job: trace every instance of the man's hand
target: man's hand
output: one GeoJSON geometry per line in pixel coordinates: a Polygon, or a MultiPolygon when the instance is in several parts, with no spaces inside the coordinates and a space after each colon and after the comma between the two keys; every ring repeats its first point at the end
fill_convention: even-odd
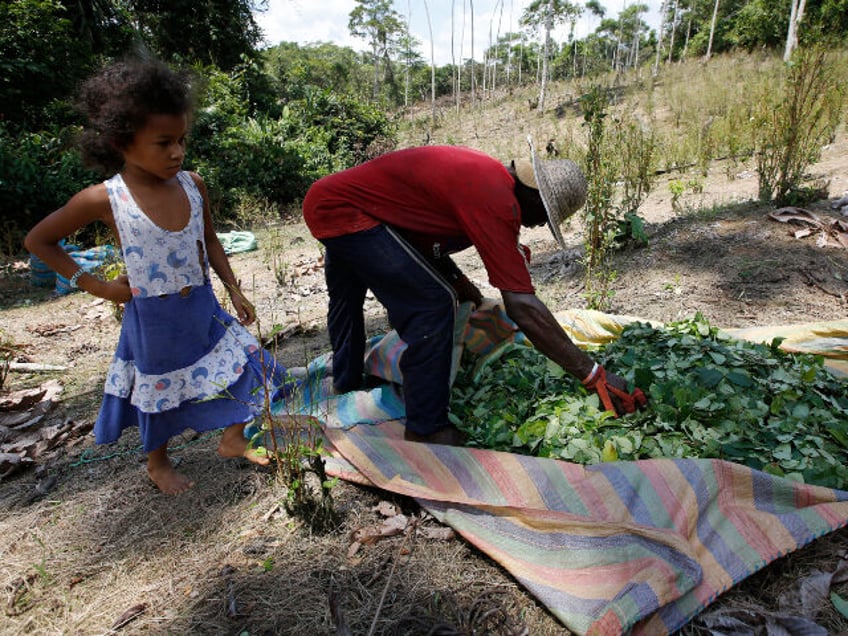
{"type": "Polygon", "coordinates": [[[483,300],[482,294],[479,290],[466,276],[461,274],[456,280],[452,281],[452,285],[456,293],[459,304],[468,301],[472,302],[476,307],[480,306],[483,300]]]}
{"type": "Polygon", "coordinates": [[[637,387],[632,393],[628,392],[624,380],[613,373],[607,373],[603,366],[596,364],[592,371],[581,383],[588,389],[597,392],[605,409],[613,412],[617,416],[633,412],[647,405],[647,399],[642,390],[637,387]]]}

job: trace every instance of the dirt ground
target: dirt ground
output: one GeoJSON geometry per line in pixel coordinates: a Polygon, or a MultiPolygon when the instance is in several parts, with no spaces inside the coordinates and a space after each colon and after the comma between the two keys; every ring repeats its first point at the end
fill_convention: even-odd
{"type": "MultiPolygon", "coordinates": [[[[96,447],[88,431],[96,415],[105,371],[120,329],[110,305],[81,293],[58,298],[30,286],[26,260],[5,262],[0,290],[0,327],[20,348],[16,362],[64,367],[49,373],[11,372],[6,392],[57,380],[63,391],[32,430],[64,426],[71,434],[43,450],[36,460],[0,480],[0,586],[1,634],[564,634],[569,632],[497,565],[458,538],[394,535],[352,549],[354,533],[381,527],[389,517],[422,515],[415,503],[341,481],[332,490],[340,525],[330,532],[317,533],[282,509],[285,491],[269,470],[215,456],[218,433],[174,439],[172,455],[198,483],[190,492],[172,498],[158,493],[145,476],[137,435],[129,433],[113,446],[96,447]],[[378,503],[395,504],[388,515],[378,503]]],[[[649,245],[617,253],[612,312],[662,321],[678,320],[700,311],[720,328],[841,320],[848,314],[848,249],[817,244],[818,233],[795,239],[789,226],[767,219],[770,208],[754,203],[757,175],[741,166],[728,178],[726,166],[715,165],[702,193],[684,195],[673,210],[667,175],[661,179],[641,211],[648,222],[649,245]]],[[[259,250],[231,256],[232,265],[258,310],[261,334],[282,325],[276,340],[278,357],[288,366],[301,365],[327,349],[326,300],[319,246],[297,220],[256,229],[259,250]]],[[[848,529],[831,534],[765,568],[720,598],[715,607],[749,611],[774,610],[781,589],[817,568],[829,572],[848,549],[848,529]]],[[[533,254],[532,274],[541,298],[554,310],[585,306],[579,223],[565,233],[570,248],[562,253],[545,227],[524,233],[533,254]]],[[[830,201],[848,192],[848,143],[844,130],[810,174],[830,181],[830,201]]],[[[496,297],[475,254],[465,252],[456,259],[486,295],[496,297]]],[[[848,621],[826,607],[817,619],[833,634],[848,628],[848,621]]],[[[368,300],[369,328],[379,333],[387,324],[378,303],[368,300]]],[[[824,199],[808,208],[827,221],[841,217],[824,199]]],[[[706,635],[697,618],[683,632],[706,635]]],[[[435,530],[439,524],[425,518],[420,523],[435,530]]]]}

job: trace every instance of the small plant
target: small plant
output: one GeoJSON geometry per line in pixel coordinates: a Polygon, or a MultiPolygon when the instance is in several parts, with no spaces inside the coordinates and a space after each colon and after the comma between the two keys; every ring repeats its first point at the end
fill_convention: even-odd
{"type": "Polygon", "coordinates": [[[699,194],[703,193],[704,188],[704,184],[703,179],[699,178],[691,178],[687,183],[687,187],[691,190],[693,194],[699,194]]]}
{"type": "Polygon", "coordinates": [[[677,214],[683,214],[687,207],[682,204],[681,199],[686,192],[690,191],[694,194],[702,194],[704,186],[703,179],[696,177],[685,182],[681,179],[676,179],[669,182],[668,187],[672,197],[671,202],[672,210],[677,214]]]}
{"type": "Polygon", "coordinates": [[[708,176],[710,163],[716,154],[716,141],[712,129],[715,118],[711,116],[702,127],[698,139],[698,164],[702,177],[708,176]]]}
{"type": "Polygon", "coordinates": [[[634,214],[653,188],[655,178],[654,163],[657,150],[657,142],[653,127],[644,122],[639,117],[618,117],[612,130],[612,142],[611,146],[619,160],[622,186],[621,200],[618,206],[618,214],[634,214]]]}
{"type": "MultiPolygon", "coordinates": [[[[277,479],[286,489],[285,510],[306,521],[314,531],[325,532],[338,526],[338,516],[334,508],[331,493],[336,481],[326,477],[321,421],[313,414],[302,414],[294,407],[304,402],[306,395],[315,395],[321,387],[310,385],[311,380],[306,367],[303,375],[281,374],[280,365],[273,352],[269,351],[265,343],[274,342],[283,326],[275,325],[270,334],[263,338],[261,323],[256,319],[257,339],[261,345],[257,353],[264,380],[256,395],[258,414],[253,423],[246,428],[246,434],[250,435],[250,445],[257,453],[264,454],[272,460],[277,479]]],[[[220,393],[207,399],[237,399],[223,386],[220,393]]]]}
{"type": "MultiPolygon", "coordinates": [[[[265,380],[260,421],[251,441],[253,445],[262,445],[273,460],[278,480],[287,488],[285,507],[288,512],[306,521],[313,530],[321,532],[335,528],[338,523],[338,515],[334,508],[331,492],[336,483],[336,479],[328,479],[325,468],[323,441],[320,420],[313,414],[296,413],[295,407],[320,390],[320,378],[315,380],[306,372],[302,375],[295,376],[290,373],[285,376],[282,401],[273,401],[281,387],[275,385],[277,359],[263,347],[260,351],[265,380]],[[269,356],[273,359],[265,361],[264,356],[269,356]]],[[[276,324],[268,338],[273,340],[282,327],[276,324]]]]}
{"type": "Polygon", "coordinates": [[[609,94],[603,87],[595,86],[581,98],[584,120],[584,125],[588,127],[588,147],[585,160],[588,185],[587,198],[583,214],[586,229],[584,266],[586,271],[584,296],[590,309],[609,310],[614,293],[611,288],[618,274],[609,267],[609,256],[612,251],[626,243],[647,244],[643,220],[636,211],[652,188],[654,178],[652,168],[656,145],[652,131],[636,118],[608,116],[609,94]],[[618,182],[620,195],[616,202],[616,192],[618,182]]]}
{"type": "Polygon", "coordinates": [[[681,211],[680,199],[686,190],[685,186],[682,180],[676,179],[669,182],[668,186],[672,197],[671,202],[672,209],[674,212],[679,214],[681,211]]]}
{"type": "MultiPolygon", "coordinates": [[[[97,274],[106,281],[110,281],[115,279],[122,275],[126,274],[126,269],[125,264],[122,259],[118,254],[114,254],[106,259],[97,269],[97,274]]],[[[117,322],[122,322],[124,311],[124,304],[115,302],[112,302],[112,314],[117,322]]]]}
{"type": "Polygon", "coordinates": [[[588,185],[586,202],[584,206],[585,242],[586,253],[584,258],[586,289],[584,295],[590,308],[599,309],[608,306],[610,275],[605,270],[606,260],[610,247],[610,226],[614,223],[613,200],[617,169],[612,152],[608,149],[609,139],[606,133],[606,119],[608,115],[608,95],[601,86],[595,86],[581,98],[584,117],[584,125],[588,127],[588,147],[585,161],[588,185]]]}
{"type": "Polygon", "coordinates": [[[680,274],[675,274],[673,282],[668,282],[664,283],[663,287],[664,291],[675,292],[679,290],[680,278],[680,274]]]}
{"type": "Polygon", "coordinates": [[[280,286],[285,286],[288,282],[288,265],[285,258],[285,252],[283,244],[283,237],[278,228],[274,228],[270,233],[268,239],[268,248],[266,260],[267,267],[274,275],[276,283],[280,286]]]}
{"type": "Polygon", "coordinates": [[[644,225],[644,219],[635,212],[627,212],[622,219],[618,220],[618,230],[616,236],[616,244],[622,246],[630,244],[641,247],[647,246],[648,240],[644,225]]]}
{"type": "Polygon", "coordinates": [[[758,174],[759,199],[763,201],[774,201],[777,205],[798,204],[810,197],[802,186],[806,169],[820,157],[822,147],[831,140],[839,123],[845,99],[845,87],[828,50],[822,46],[797,49],[794,58],[785,66],[785,77],[781,91],[771,87],[761,95],[756,112],[752,118],[758,174]]]}
{"type": "Polygon", "coordinates": [[[597,273],[594,280],[596,284],[587,288],[583,295],[586,300],[588,308],[600,311],[608,311],[611,307],[615,292],[611,287],[618,277],[617,271],[609,269],[605,269],[597,273]]]}

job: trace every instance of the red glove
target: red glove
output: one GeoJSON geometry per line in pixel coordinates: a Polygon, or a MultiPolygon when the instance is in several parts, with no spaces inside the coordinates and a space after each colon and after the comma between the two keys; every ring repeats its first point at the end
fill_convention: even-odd
{"type": "Polygon", "coordinates": [[[596,363],[592,371],[581,383],[588,389],[597,392],[605,409],[614,413],[616,417],[625,413],[631,413],[647,405],[647,399],[641,389],[635,388],[632,393],[628,393],[608,383],[605,368],[596,363]],[[611,399],[610,393],[616,396],[624,412],[618,412],[611,399]]]}

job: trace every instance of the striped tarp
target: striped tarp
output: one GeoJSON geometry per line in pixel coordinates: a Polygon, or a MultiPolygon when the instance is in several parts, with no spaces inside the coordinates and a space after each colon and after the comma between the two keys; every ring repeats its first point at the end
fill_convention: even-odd
{"type": "MultiPolygon", "coordinates": [[[[328,359],[322,358],[310,368],[310,377],[318,378],[300,411],[319,416],[325,423],[332,453],[327,466],[329,474],[415,498],[423,507],[501,565],[575,634],[666,634],[681,627],[719,595],[774,560],[848,523],[848,492],[800,484],[720,460],[653,460],[606,463],[587,467],[561,461],[485,450],[403,442],[401,395],[393,384],[336,397],[327,390],[328,359]]],[[[786,336],[787,349],[823,354],[834,373],[844,372],[848,363],[848,320],[833,323],[757,329],[737,334],[756,341],[786,336]]],[[[497,306],[485,312],[461,313],[456,334],[455,361],[465,345],[484,354],[500,341],[523,338],[497,306]]],[[[584,347],[616,338],[627,323],[639,319],[583,310],[556,315],[574,341],[584,347]]],[[[397,361],[404,344],[390,334],[372,342],[368,371],[396,383],[401,381],[397,361]]]]}
{"type": "Polygon", "coordinates": [[[327,466],[331,474],[417,499],[421,506],[505,568],[575,634],[666,634],[681,627],[723,592],[772,561],[848,523],[848,492],[800,484],[720,460],[653,460],[607,463],[586,467],[561,461],[486,450],[404,442],[400,423],[326,430],[334,454],[327,466]]]}

